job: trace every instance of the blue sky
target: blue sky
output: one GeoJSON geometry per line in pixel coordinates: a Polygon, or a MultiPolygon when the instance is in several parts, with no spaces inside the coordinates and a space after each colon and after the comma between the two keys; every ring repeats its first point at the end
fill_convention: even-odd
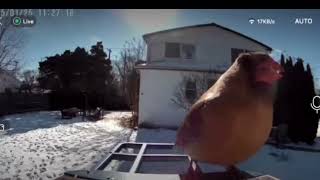
{"type": "Polygon", "coordinates": [[[26,32],[26,46],[22,51],[24,59],[25,69],[36,69],[40,60],[48,56],[63,52],[67,49],[73,50],[78,46],[88,49],[92,45],[101,40],[106,48],[112,48],[112,55],[114,59],[123,46],[124,42],[133,38],[140,38],[143,34],[161,30],[183,26],[208,23],[214,22],[249,36],[270,46],[275,49],[281,50],[292,56],[301,57],[312,66],[315,78],[320,78],[320,10],[160,10],[154,9],[152,10],[74,10],[74,17],[68,17],[64,16],[58,17],[37,17],[37,23],[34,27],[22,29],[26,32]],[[273,25],[260,25],[256,24],[250,25],[248,21],[249,18],[272,18],[277,22],[273,25]],[[311,17],[313,21],[312,25],[297,25],[293,23],[296,18],[303,18],[305,17],[311,17]]]}

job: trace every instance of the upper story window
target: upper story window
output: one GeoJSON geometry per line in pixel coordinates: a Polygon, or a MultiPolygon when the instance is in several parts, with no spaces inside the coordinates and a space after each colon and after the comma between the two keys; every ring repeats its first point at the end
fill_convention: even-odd
{"type": "Polygon", "coordinates": [[[239,55],[239,54],[247,52],[252,52],[252,51],[245,49],[232,48],[231,51],[231,62],[233,63],[239,55]]]}
{"type": "Polygon", "coordinates": [[[165,46],[165,57],[170,58],[174,58],[189,59],[193,59],[195,55],[195,49],[194,45],[190,44],[174,43],[166,43],[165,46]]]}
{"type": "Polygon", "coordinates": [[[165,57],[174,58],[180,58],[180,44],[178,43],[166,43],[165,46],[165,57]]]}
{"type": "Polygon", "coordinates": [[[194,57],[195,51],[195,47],[191,44],[182,44],[182,58],[187,59],[193,59],[194,57]]]}

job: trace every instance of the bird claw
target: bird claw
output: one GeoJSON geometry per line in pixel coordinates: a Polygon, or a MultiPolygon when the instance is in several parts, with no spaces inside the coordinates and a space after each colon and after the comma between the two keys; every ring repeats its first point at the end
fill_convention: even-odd
{"type": "Polygon", "coordinates": [[[190,163],[187,173],[183,176],[182,180],[201,180],[202,176],[202,172],[200,168],[197,163],[198,162],[196,162],[192,160],[191,159],[190,163]]]}

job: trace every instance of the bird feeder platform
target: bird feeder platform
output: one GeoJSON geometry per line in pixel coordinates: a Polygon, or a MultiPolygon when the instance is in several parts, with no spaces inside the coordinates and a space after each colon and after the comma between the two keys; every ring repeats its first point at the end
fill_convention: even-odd
{"type": "MultiPolygon", "coordinates": [[[[193,164],[189,156],[176,149],[173,143],[137,143],[127,142],[118,144],[107,156],[90,171],[81,170],[65,172],[63,177],[57,179],[81,179],[104,180],[189,180],[193,179],[197,180],[208,179],[230,179],[231,176],[224,172],[202,172],[198,163],[193,164]],[[190,168],[194,168],[192,170],[192,176],[190,176],[190,168]]],[[[276,180],[278,179],[268,175],[264,175],[256,173],[243,172],[248,180],[276,180]]]]}

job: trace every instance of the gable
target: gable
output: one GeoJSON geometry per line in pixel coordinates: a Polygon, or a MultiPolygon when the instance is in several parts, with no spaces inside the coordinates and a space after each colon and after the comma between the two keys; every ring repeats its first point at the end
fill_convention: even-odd
{"type": "Polygon", "coordinates": [[[210,32],[211,31],[210,35],[219,35],[223,34],[228,36],[231,38],[236,38],[236,39],[240,38],[262,47],[264,49],[268,51],[272,51],[272,48],[267,45],[260,42],[252,38],[240,33],[225,27],[219,25],[214,23],[210,23],[212,24],[206,24],[191,26],[182,27],[178,28],[170,29],[162,31],[155,32],[143,35],[144,40],[148,43],[150,40],[155,39],[166,39],[165,37],[171,38],[175,38],[183,36],[191,36],[189,35],[201,36],[202,33],[210,32]]]}

